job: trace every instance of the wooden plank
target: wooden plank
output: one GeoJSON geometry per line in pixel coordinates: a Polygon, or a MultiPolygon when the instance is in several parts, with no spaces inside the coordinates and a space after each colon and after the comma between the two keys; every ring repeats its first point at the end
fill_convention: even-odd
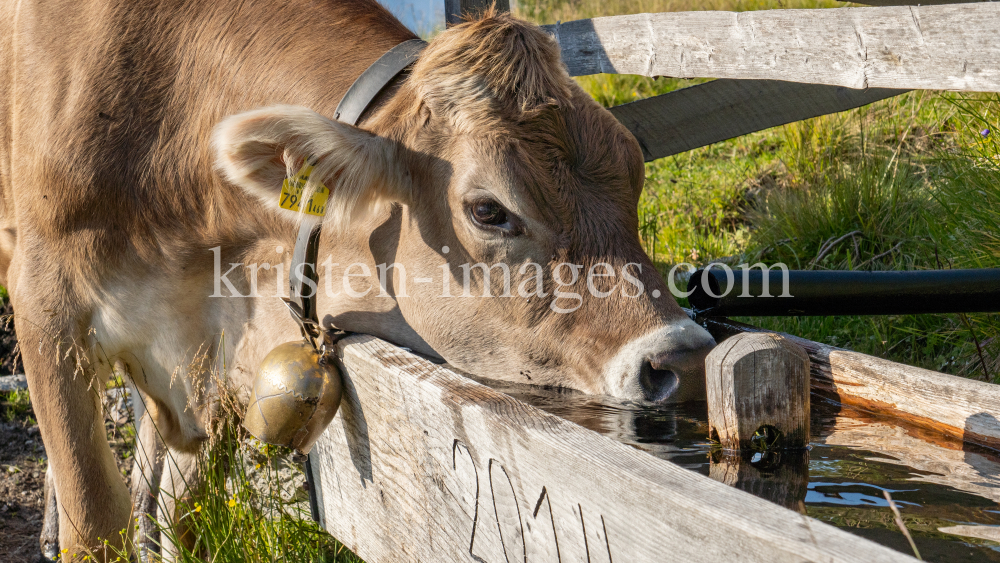
{"type": "Polygon", "coordinates": [[[839,0],[848,3],[852,3],[876,6],[895,6],[940,5],[997,1],[995,0],[839,0]]]}
{"type": "Polygon", "coordinates": [[[315,447],[312,466],[319,489],[323,526],[368,563],[417,561],[509,563],[514,561],[607,562],[687,561],[691,562],[748,561],[774,562],[811,561],[914,561],[910,557],[767,502],[543,412],[375,338],[358,335],[337,345],[344,370],[345,395],[339,413],[315,447]]]}
{"type": "MultiPolygon", "coordinates": [[[[781,333],[787,338],[805,349],[811,360],[811,386],[812,392],[867,411],[888,415],[910,425],[962,441],[1000,450],[1000,386],[897,363],[781,333]]],[[[721,318],[712,318],[703,323],[718,341],[741,332],[770,332],[759,328],[721,318]]]]}
{"type": "Polygon", "coordinates": [[[975,538],[984,539],[996,542],[1000,542],[1000,526],[970,525],[957,525],[959,526],[940,527],[939,531],[956,535],[975,538]]]}
{"type": "Polygon", "coordinates": [[[572,75],[611,73],[656,76],[778,80],[844,86],[851,88],[942,89],[969,91],[1000,91],[1000,5],[993,2],[949,5],[801,10],[768,10],[736,13],[712,11],[642,14],[597,18],[547,26],[560,43],[563,60],[572,75]]]}
{"type": "Polygon", "coordinates": [[[768,80],[736,80],[720,79],[658,96],[610,108],[611,113],[633,133],[642,147],[646,162],[769,128],[822,115],[848,110],[904,93],[908,90],[877,88],[858,90],[844,87],[768,80]]]}
{"type": "Polygon", "coordinates": [[[510,12],[510,0],[444,0],[445,4],[446,25],[449,26],[461,23],[464,15],[481,13],[490,7],[495,4],[497,10],[503,12],[510,12]]]}

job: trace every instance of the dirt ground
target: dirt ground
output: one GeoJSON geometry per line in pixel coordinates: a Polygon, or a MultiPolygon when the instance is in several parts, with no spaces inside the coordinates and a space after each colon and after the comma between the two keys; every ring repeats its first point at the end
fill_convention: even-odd
{"type": "Polygon", "coordinates": [[[38,539],[42,523],[43,509],[43,493],[46,459],[39,435],[37,425],[31,424],[26,420],[18,420],[11,423],[0,423],[0,490],[0,552],[4,561],[15,562],[34,562],[39,560],[40,553],[38,539]]]}
{"type": "MultiPolygon", "coordinates": [[[[44,509],[44,486],[47,458],[33,413],[30,409],[9,421],[12,410],[8,403],[9,395],[0,391],[0,561],[7,563],[37,563],[40,559],[39,534],[41,529],[44,509]]],[[[0,321],[0,375],[23,372],[15,356],[13,327],[0,321]]],[[[131,468],[131,458],[126,458],[131,447],[120,430],[127,423],[118,415],[119,425],[110,420],[113,410],[107,409],[109,414],[106,423],[119,466],[126,474],[131,468]]],[[[9,306],[0,315],[10,314],[9,306]]]]}

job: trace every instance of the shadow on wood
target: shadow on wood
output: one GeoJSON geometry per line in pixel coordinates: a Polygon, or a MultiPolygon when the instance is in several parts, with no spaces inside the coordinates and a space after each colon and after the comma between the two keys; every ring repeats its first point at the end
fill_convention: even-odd
{"type": "Polygon", "coordinates": [[[907,90],[876,88],[857,90],[844,87],[769,80],[736,80],[720,79],[649,98],[609,108],[610,112],[633,133],[642,148],[645,160],[650,161],[765,129],[822,115],[848,110],[901,94],[907,90]]]}

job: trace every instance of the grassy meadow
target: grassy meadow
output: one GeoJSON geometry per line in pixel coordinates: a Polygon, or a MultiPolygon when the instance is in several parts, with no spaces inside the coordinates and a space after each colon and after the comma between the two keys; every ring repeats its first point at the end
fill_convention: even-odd
{"type": "MultiPolygon", "coordinates": [[[[646,184],[639,208],[642,244],[664,273],[681,261],[702,266],[714,260],[783,262],[797,269],[892,270],[1000,267],[1000,147],[995,134],[1000,96],[914,92],[858,109],[775,128],[646,164],[646,184]],[[817,260],[823,245],[841,239],[831,250],[817,260]]],[[[181,552],[180,561],[246,562],[298,561],[350,563],[361,561],[312,522],[302,499],[280,494],[279,466],[288,470],[287,452],[261,451],[248,446],[247,440],[217,439],[202,455],[205,484],[184,508],[182,524],[195,539],[195,548],[181,552]]],[[[902,362],[979,379],[1000,383],[1000,316],[983,314],[886,317],[762,318],[739,320],[902,362]]],[[[518,0],[514,13],[541,24],[615,14],[694,10],[750,10],[784,8],[831,8],[845,5],[831,0],[518,0]]],[[[602,105],[612,106],[690,86],[704,81],[601,75],[576,79],[602,105]]],[[[219,430],[229,437],[241,436],[238,426],[219,430]]],[[[174,537],[181,529],[167,529],[163,534],[174,537]]]]}

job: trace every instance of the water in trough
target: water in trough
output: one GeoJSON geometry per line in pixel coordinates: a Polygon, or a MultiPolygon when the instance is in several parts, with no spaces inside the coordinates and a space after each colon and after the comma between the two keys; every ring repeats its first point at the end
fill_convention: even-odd
{"type": "Polygon", "coordinates": [[[1000,562],[1000,526],[1000,511],[1000,454],[940,438],[813,397],[811,428],[811,450],[803,457],[790,456],[773,466],[728,463],[715,451],[709,439],[706,403],[655,406],[620,403],[579,393],[492,382],[484,382],[503,392],[539,408],[694,471],[742,489],[858,535],[912,555],[911,548],[895,523],[883,491],[891,493],[924,560],[939,562],[1000,562]]]}

